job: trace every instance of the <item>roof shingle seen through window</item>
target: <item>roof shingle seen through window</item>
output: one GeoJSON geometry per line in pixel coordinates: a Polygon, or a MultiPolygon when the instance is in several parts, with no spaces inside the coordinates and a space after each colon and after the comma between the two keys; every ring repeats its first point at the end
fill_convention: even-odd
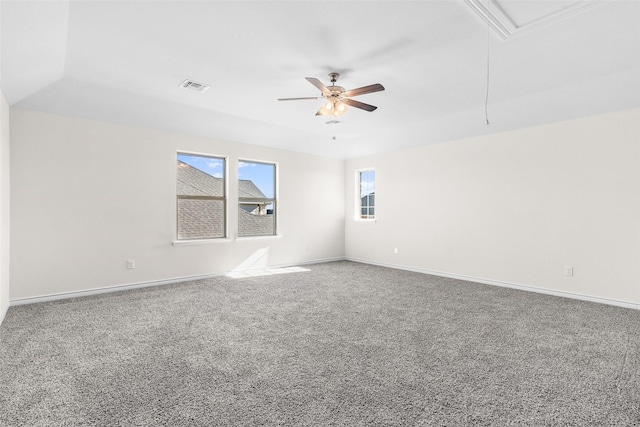
{"type": "Polygon", "coordinates": [[[266,198],[266,197],[251,180],[239,180],[238,195],[239,198],[266,198]]]}
{"type": "MultiPolygon", "coordinates": [[[[178,239],[199,239],[224,237],[225,212],[223,200],[199,200],[179,199],[177,203],[178,219],[178,239]]],[[[224,197],[224,179],[215,177],[177,159],[177,196],[197,196],[224,197]]],[[[248,212],[242,208],[238,208],[238,235],[243,236],[273,235],[275,228],[274,214],[259,215],[248,212]]],[[[265,199],[266,197],[251,180],[239,180],[238,191],[239,198],[265,199]]]]}
{"type": "Polygon", "coordinates": [[[191,166],[177,159],[177,195],[205,196],[224,197],[224,179],[214,177],[209,174],[191,166]]]}

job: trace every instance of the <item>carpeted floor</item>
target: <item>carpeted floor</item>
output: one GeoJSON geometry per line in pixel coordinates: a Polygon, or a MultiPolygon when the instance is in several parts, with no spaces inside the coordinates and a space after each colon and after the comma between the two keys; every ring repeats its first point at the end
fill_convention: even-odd
{"type": "Polygon", "coordinates": [[[0,330],[0,426],[255,426],[259,425],[314,426],[640,426],[640,311],[347,262],[311,265],[308,272],[238,279],[226,277],[10,308],[0,330]]]}

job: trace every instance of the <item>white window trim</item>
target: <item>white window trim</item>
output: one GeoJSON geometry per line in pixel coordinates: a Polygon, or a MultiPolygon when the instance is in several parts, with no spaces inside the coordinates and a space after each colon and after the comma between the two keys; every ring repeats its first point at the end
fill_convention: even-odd
{"type": "MultiPolygon", "coordinates": [[[[378,213],[374,214],[374,218],[361,218],[361,211],[360,180],[360,173],[370,171],[376,172],[374,167],[369,167],[365,168],[355,169],[355,196],[354,200],[355,204],[354,215],[354,221],[358,222],[367,223],[375,223],[377,220],[377,214],[378,213]]],[[[374,208],[377,210],[376,206],[374,204],[374,208]]]]}

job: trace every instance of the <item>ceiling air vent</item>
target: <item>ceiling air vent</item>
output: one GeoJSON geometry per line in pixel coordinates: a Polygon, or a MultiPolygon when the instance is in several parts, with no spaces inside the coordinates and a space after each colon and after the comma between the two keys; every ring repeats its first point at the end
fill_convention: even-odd
{"type": "Polygon", "coordinates": [[[187,79],[182,82],[179,86],[185,89],[196,92],[203,92],[209,88],[210,88],[210,86],[202,83],[200,83],[187,79]]]}

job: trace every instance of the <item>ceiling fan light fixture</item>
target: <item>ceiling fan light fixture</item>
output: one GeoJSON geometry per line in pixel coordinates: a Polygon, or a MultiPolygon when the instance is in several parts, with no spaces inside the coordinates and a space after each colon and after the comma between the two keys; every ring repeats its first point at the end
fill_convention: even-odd
{"type": "Polygon", "coordinates": [[[342,87],[335,84],[339,75],[338,73],[330,73],[329,76],[332,84],[327,87],[318,79],[311,77],[304,78],[321,91],[320,97],[288,98],[279,98],[278,101],[283,101],[309,99],[323,99],[325,101],[316,113],[316,116],[330,115],[336,118],[340,116],[346,111],[348,106],[371,112],[377,109],[378,107],[350,99],[352,97],[385,90],[383,86],[378,83],[349,90],[346,90],[342,87]]]}
{"type": "Polygon", "coordinates": [[[336,118],[341,116],[346,110],[347,109],[346,105],[341,102],[336,102],[335,107],[332,112],[331,115],[336,118]]]}

